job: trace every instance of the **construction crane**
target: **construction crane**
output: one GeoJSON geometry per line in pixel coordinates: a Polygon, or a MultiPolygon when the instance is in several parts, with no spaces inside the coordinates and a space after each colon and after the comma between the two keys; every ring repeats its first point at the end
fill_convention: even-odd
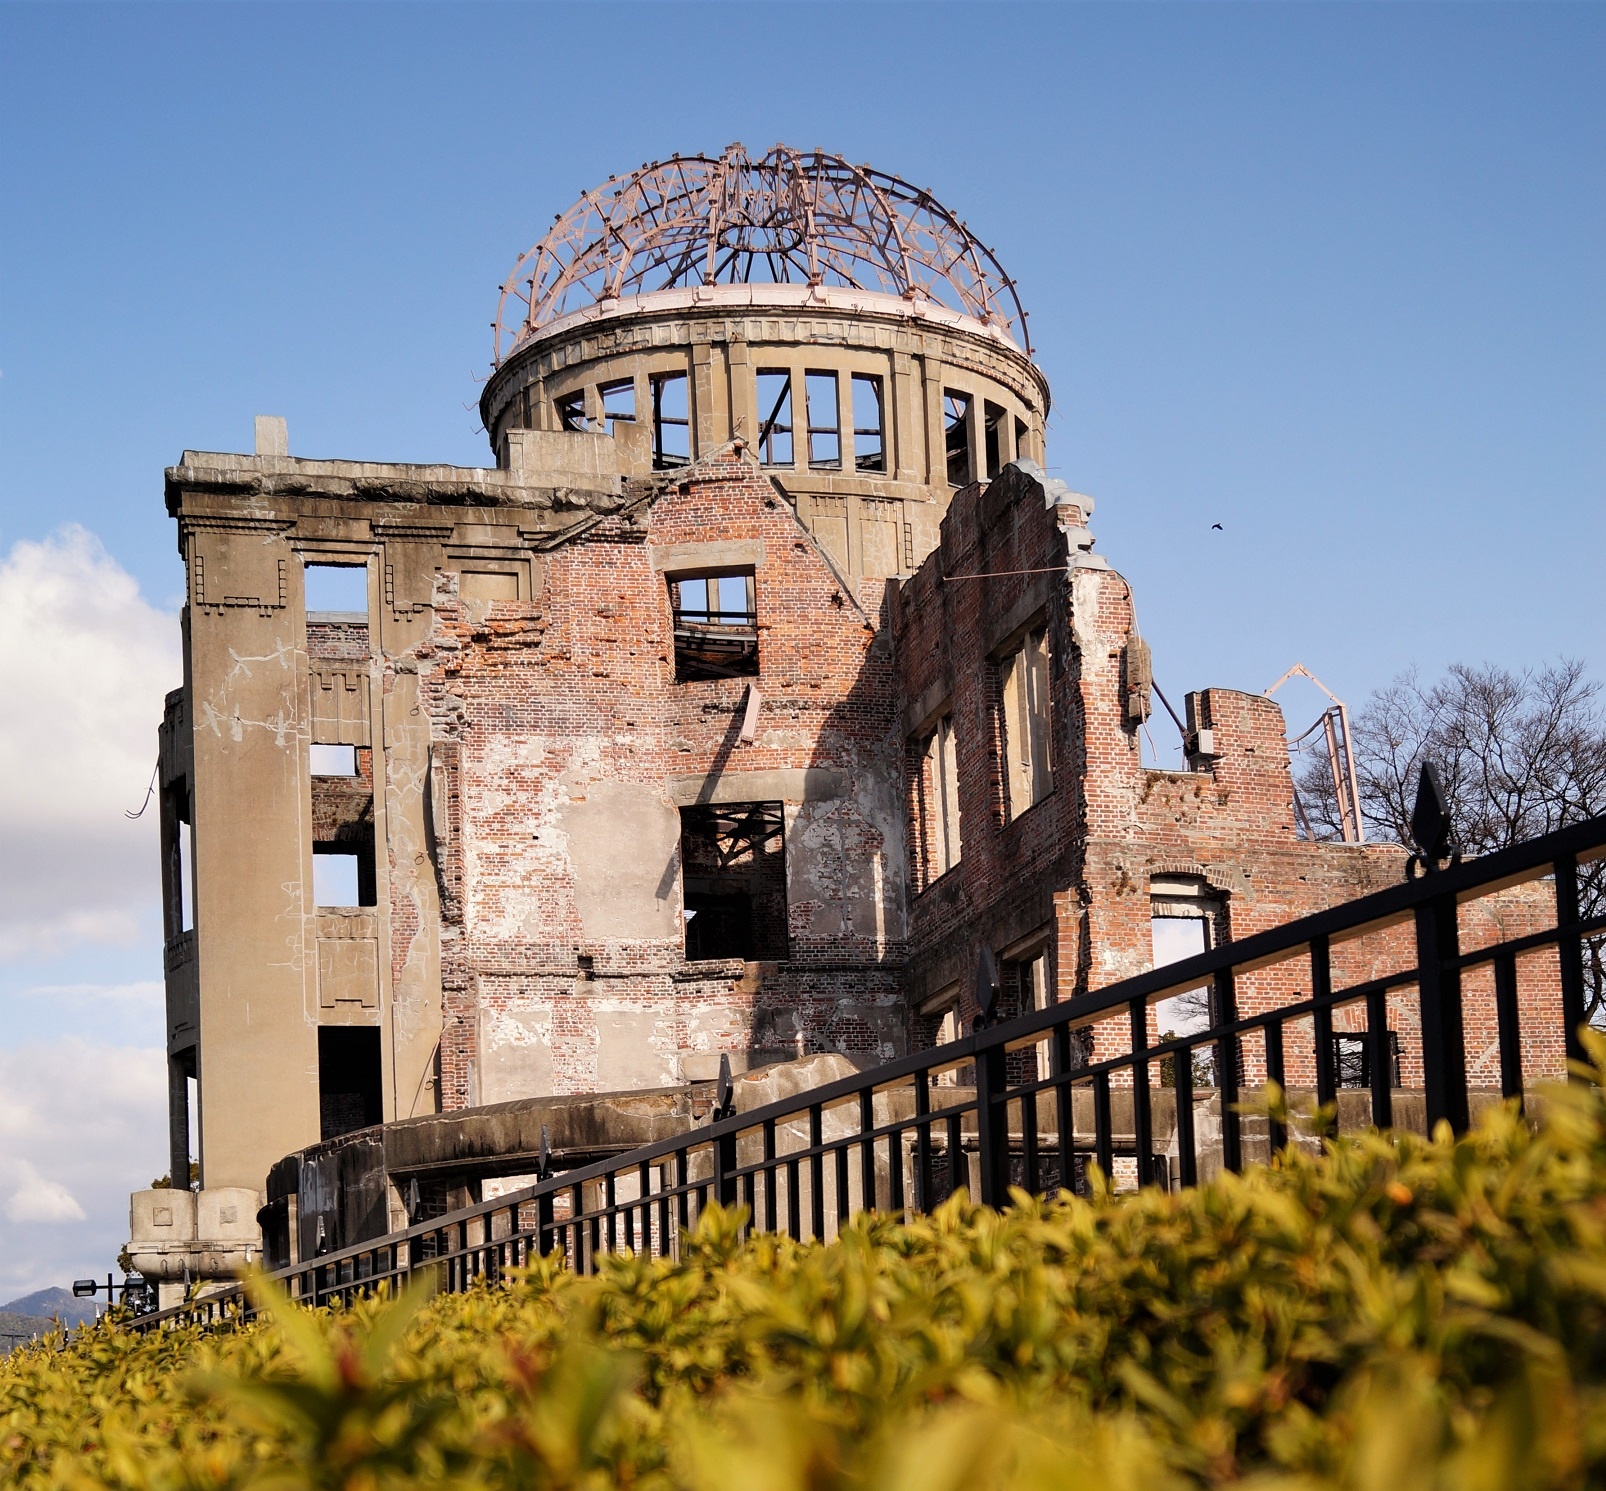
{"type": "MultiPolygon", "coordinates": [[[[1318,719],[1290,744],[1291,749],[1296,748],[1319,728],[1324,729],[1342,842],[1365,843],[1364,827],[1360,811],[1358,784],[1347,705],[1301,663],[1296,662],[1272,685],[1263,692],[1268,698],[1293,676],[1302,676],[1317,686],[1333,703],[1318,719]]],[[[1308,836],[1312,832],[1296,791],[1295,804],[1308,836]]]]}

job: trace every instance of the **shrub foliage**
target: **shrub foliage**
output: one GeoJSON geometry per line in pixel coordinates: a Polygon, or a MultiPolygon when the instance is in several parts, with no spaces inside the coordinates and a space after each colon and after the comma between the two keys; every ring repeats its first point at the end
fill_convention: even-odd
{"type": "Polygon", "coordinates": [[[831,1246],[741,1234],[740,1214],[710,1210],[675,1260],[612,1256],[595,1279],[540,1264],[511,1286],[431,1299],[423,1291],[309,1313],[259,1288],[268,1310],[251,1324],[140,1335],[113,1325],[37,1343],[0,1362],[0,1481],[28,1488],[537,1488],[643,1487],[643,1491],[960,1491],[1251,1486],[1266,1490],[1578,1487],[1606,1482],[1606,1045],[1597,1040],[1592,1082],[1547,1092],[1537,1127],[1501,1108],[1466,1137],[1361,1134],[1175,1195],[1152,1190],[1041,1202],[1020,1194],[1002,1215],[955,1198],[929,1218],[858,1217],[831,1246]]]}

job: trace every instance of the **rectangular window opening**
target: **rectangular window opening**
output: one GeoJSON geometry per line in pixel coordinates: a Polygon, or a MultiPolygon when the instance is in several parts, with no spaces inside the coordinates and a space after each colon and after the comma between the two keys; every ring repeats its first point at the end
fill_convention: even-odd
{"type": "Polygon", "coordinates": [[[916,852],[915,883],[921,890],[959,864],[962,850],[958,793],[956,747],[951,713],[945,714],[918,745],[919,763],[914,775],[915,794],[912,845],[916,852]]]}
{"type": "MultiPolygon", "coordinates": [[[[1335,1034],[1333,1038],[1335,1085],[1341,1089],[1364,1089],[1371,1087],[1371,1043],[1369,1034],[1335,1034]]],[[[1387,1033],[1390,1053],[1390,1085],[1395,1088],[1401,1087],[1400,1044],[1397,1032],[1390,1029],[1387,1033]]]]}
{"type": "Polygon", "coordinates": [[[1026,422],[1016,419],[1015,424],[1015,451],[1017,460],[1028,458],[1030,449],[1029,441],[1030,437],[1030,430],[1026,422]]]}
{"type": "Polygon", "coordinates": [[[321,909],[346,909],[377,905],[371,827],[370,823],[367,844],[342,840],[331,843],[315,843],[313,847],[313,888],[315,906],[321,909]]]}
{"type": "Polygon", "coordinates": [[[312,776],[333,777],[354,777],[358,776],[357,747],[353,745],[338,745],[314,743],[310,747],[310,770],[312,776]]]}
{"type": "Polygon", "coordinates": [[[757,676],[759,669],[755,577],[751,568],[672,577],[669,581],[673,622],[677,682],[726,677],[757,676]]]}
{"type": "Polygon", "coordinates": [[[611,434],[614,423],[621,421],[634,423],[636,416],[635,383],[633,377],[613,381],[600,385],[598,390],[602,409],[602,418],[611,434]]]}
{"type": "Polygon", "coordinates": [[[854,431],[854,466],[858,472],[885,472],[887,468],[885,449],[885,428],[882,379],[876,375],[852,374],[851,385],[854,431]]]}
{"type": "Polygon", "coordinates": [[[971,399],[969,395],[944,389],[943,399],[947,478],[950,486],[961,487],[972,481],[970,418],[971,399]]]}
{"type": "Polygon", "coordinates": [[[990,402],[984,402],[984,435],[985,477],[989,480],[996,478],[1002,470],[1002,442],[1007,414],[1003,408],[990,402]]]}
{"type": "MultiPolygon", "coordinates": [[[[1205,953],[1217,944],[1222,903],[1206,882],[1195,876],[1178,877],[1151,880],[1151,941],[1153,966],[1159,968],[1205,953]]],[[[1212,991],[1206,983],[1158,1001],[1154,1007],[1157,1037],[1161,1042],[1208,1031],[1212,1018],[1212,991]]],[[[1214,1049],[1207,1047],[1191,1050],[1194,1088],[1214,1086],[1214,1049]]],[[[1161,1081],[1163,1086],[1175,1086],[1175,1057],[1167,1056],[1161,1061],[1161,1081]]]]}
{"type": "Polygon", "coordinates": [[[318,1032],[320,1120],[320,1138],[325,1141],[383,1122],[383,1092],[380,1030],[366,1026],[324,1026],[318,1032]]]}
{"type": "Polygon", "coordinates": [[[700,806],[682,809],[681,855],[683,884],[686,959],[691,962],[735,958],[750,962],[785,960],[788,952],[784,808],[780,801],[700,806]]]}
{"type": "Polygon", "coordinates": [[[756,377],[758,409],[760,424],[757,443],[759,459],[762,465],[788,467],[794,464],[791,373],[784,370],[760,370],[756,377]]]}
{"type": "Polygon", "coordinates": [[[560,430],[567,432],[586,432],[589,428],[586,413],[586,398],[584,388],[556,397],[555,406],[560,430]]]}
{"type": "Polygon", "coordinates": [[[366,621],[369,612],[367,563],[347,565],[309,562],[304,565],[305,607],[308,614],[336,615],[348,620],[355,617],[366,621]]]}
{"type": "Polygon", "coordinates": [[[653,374],[650,379],[653,422],[653,456],[655,469],[669,469],[689,464],[691,457],[688,380],[685,373],[653,374]]]}
{"type": "Polygon", "coordinates": [[[179,900],[179,932],[194,931],[195,919],[194,839],[192,826],[181,821],[177,833],[179,900]]]}
{"type": "Polygon", "coordinates": [[[836,373],[808,372],[805,377],[808,431],[809,463],[810,469],[841,469],[840,414],[836,373]]]}
{"type": "Polygon", "coordinates": [[[1017,650],[1005,657],[999,666],[1003,711],[1003,732],[1006,767],[1004,784],[1007,816],[1010,821],[1047,796],[1051,786],[1049,743],[1048,661],[1046,627],[1032,631],[1017,650]]]}
{"type": "MultiPolygon", "coordinates": [[[[1022,1014],[1045,1009],[1053,1001],[1050,988],[1048,952],[1046,946],[1019,957],[1004,961],[1000,969],[1000,992],[1005,1004],[1005,1015],[1022,1014]]],[[[1050,1075],[1051,1050],[1049,1041],[1039,1041],[1034,1047],[1037,1080],[1046,1080],[1050,1075]]]]}

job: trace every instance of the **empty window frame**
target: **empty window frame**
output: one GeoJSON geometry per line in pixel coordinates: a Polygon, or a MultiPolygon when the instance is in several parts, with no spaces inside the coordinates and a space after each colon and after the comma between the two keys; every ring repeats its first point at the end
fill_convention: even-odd
{"type": "Polygon", "coordinates": [[[756,376],[758,416],[760,420],[757,443],[760,464],[767,466],[791,467],[794,462],[792,379],[790,372],[785,370],[760,370],[756,376]]]}
{"type": "MultiPolygon", "coordinates": [[[[957,987],[950,987],[922,1011],[936,1022],[931,1044],[939,1047],[960,1040],[964,1033],[960,1016],[957,987]]],[[[938,1087],[954,1087],[974,1083],[974,1066],[968,1063],[931,1075],[931,1085],[938,1087]]]]}
{"type": "Polygon", "coordinates": [[[1005,766],[1004,779],[1006,818],[1011,820],[1048,795],[1051,785],[1049,746],[1048,652],[1046,627],[1039,627],[1028,633],[1018,648],[1001,659],[999,669],[1005,766]]]}
{"type": "Polygon", "coordinates": [[[653,433],[653,462],[655,469],[669,469],[690,464],[691,448],[688,379],[686,374],[676,372],[650,375],[653,433]]]}
{"type": "MultiPolygon", "coordinates": [[[[1045,944],[1000,962],[1000,990],[1006,1016],[1045,1009],[1053,1001],[1049,975],[1048,951],[1045,944]]],[[[1036,1076],[1040,1080],[1046,1080],[1050,1075],[1051,1048],[1049,1041],[1039,1041],[1035,1047],[1036,1076]]]]}
{"type": "MultiPolygon", "coordinates": [[[[1333,1066],[1336,1086],[1341,1089],[1365,1089],[1371,1087],[1371,1042],[1368,1033],[1354,1034],[1334,1034],[1332,1038],[1334,1055],[1333,1066]]],[[[1387,1033],[1390,1055],[1390,1085],[1395,1088],[1401,1087],[1400,1044],[1397,1032],[1390,1029],[1387,1033]]]]}
{"type": "Polygon", "coordinates": [[[689,962],[734,958],[750,961],[785,960],[788,951],[784,809],[780,801],[699,806],[682,809],[681,855],[685,928],[685,955],[689,962]]]}
{"type": "Polygon", "coordinates": [[[916,857],[914,880],[921,890],[959,864],[962,849],[957,774],[956,748],[952,714],[948,712],[917,744],[917,764],[914,776],[913,830],[912,839],[916,857]]]}
{"type": "Polygon", "coordinates": [[[309,749],[311,776],[349,778],[358,776],[357,747],[349,745],[312,743],[309,749]]]}
{"type": "Polygon", "coordinates": [[[851,378],[854,466],[858,472],[885,472],[887,468],[885,444],[885,423],[882,379],[878,376],[854,373],[851,378]]]}
{"type": "Polygon", "coordinates": [[[1028,457],[1030,449],[1029,441],[1030,437],[1030,430],[1026,422],[1015,419],[1015,432],[1014,450],[1016,459],[1022,459],[1028,457]]]}
{"type": "Polygon", "coordinates": [[[346,909],[376,905],[376,897],[372,853],[345,843],[333,844],[315,844],[313,852],[313,885],[315,906],[321,909],[346,909]]]}
{"type": "Polygon", "coordinates": [[[382,1071],[380,1030],[367,1026],[324,1026],[318,1030],[320,1121],[320,1138],[325,1141],[353,1131],[379,1124],[383,1119],[382,1071]]]}
{"type": "Polygon", "coordinates": [[[840,411],[837,374],[825,372],[808,372],[805,376],[807,417],[808,455],[810,469],[841,469],[840,411]]]}
{"type": "Polygon", "coordinates": [[[996,478],[1001,472],[1005,457],[1004,439],[1008,431],[1006,425],[1007,413],[1001,406],[985,401],[983,406],[985,479],[990,480],[996,478]]]}
{"type": "Polygon", "coordinates": [[[313,900],[318,908],[341,909],[377,904],[372,753],[371,748],[337,744],[315,744],[310,747],[309,793],[313,844],[313,900]]]}
{"type": "Polygon", "coordinates": [[[747,568],[669,577],[677,682],[726,677],[757,676],[759,668],[755,578],[753,569],[747,568]]]}
{"type": "Polygon", "coordinates": [[[193,833],[189,820],[189,798],[187,782],[181,778],[163,789],[161,799],[161,818],[160,829],[165,859],[163,879],[165,896],[164,935],[169,939],[194,929],[193,833]]]}
{"type": "MultiPolygon", "coordinates": [[[[1151,941],[1153,966],[1158,968],[1199,955],[1218,945],[1224,911],[1220,897],[1198,876],[1157,877],[1151,881],[1151,941]]],[[[1160,1000],[1155,1007],[1156,1032],[1161,1041],[1206,1032],[1212,1020],[1212,990],[1207,983],[1160,1000]]],[[[1214,1086],[1214,1050],[1207,1047],[1192,1050],[1193,1086],[1214,1086]]],[[[1162,1058],[1161,1085],[1175,1086],[1174,1059],[1162,1058]]]]}
{"type": "Polygon", "coordinates": [[[365,563],[347,565],[309,562],[304,565],[304,588],[305,608],[308,614],[336,615],[346,619],[356,618],[366,621],[369,612],[367,567],[365,563]]]}
{"type": "Polygon", "coordinates": [[[621,421],[634,423],[636,416],[636,400],[635,383],[633,377],[608,382],[599,386],[598,391],[602,419],[611,434],[615,422],[621,421]]]}
{"type": "Polygon", "coordinates": [[[583,388],[558,396],[555,400],[555,407],[560,431],[568,432],[586,432],[589,428],[586,412],[586,394],[583,388]]]}
{"type": "Polygon", "coordinates": [[[961,488],[973,479],[970,418],[971,399],[969,395],[951,390],[944,390],[943,399],[944,437],[946,456],[947,479],[950,485],[961,488]]]}

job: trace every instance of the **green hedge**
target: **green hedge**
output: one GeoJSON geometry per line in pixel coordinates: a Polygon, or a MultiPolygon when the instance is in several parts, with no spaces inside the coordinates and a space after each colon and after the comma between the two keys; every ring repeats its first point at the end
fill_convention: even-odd
{"type": "MultiPolygon", "coordinates": [[[[925,1219],[859,1218],[829,1247],[739,1235],[739,1215],[711,1211],[674,1262],[613,1257],[594,1280],[542,1266],[511,1288],[307,1312],[276,1303],[268,1321],[218,1332],[89,1330],[15,1351],[0,1367],[0,1479],[26,1487],[642,1487],[704,1491],[975,1491],[979,1488],[1162,1488],[1243,1484],[1263,1488],[1567,1487],[1606,1484],[1606,1100],[1597,1084],[1547,1091],[1537,1130],[1502,1108],[1465,1138],[1360,1135],[1192,1190],[1038,1202],[1022,1196],[1002,1215],[955,1200],[925,1219]]],[[[1606,1082],[1606,1043],[1594,1042],[1594,1083],[1606,1082]]]]}

